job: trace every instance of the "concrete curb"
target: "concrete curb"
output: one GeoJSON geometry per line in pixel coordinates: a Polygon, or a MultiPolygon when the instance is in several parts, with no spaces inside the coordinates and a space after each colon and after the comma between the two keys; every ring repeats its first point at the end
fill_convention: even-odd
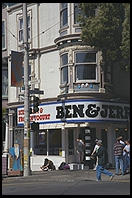
{"type": "MultiPolygon", "coordinates": [[[[2,179],[2,183],[8,183],[14,181],[12,182],[35,181],[42,182],[46,181],[48,182],[59,181],[57,180],[65,182],[68,181],[87,181],[85,180],[92,181],[96,181],[96,171],[90,170],[56,170],[54,171],[48,171],[42,172],[44,171],[38,171],[32,172],[32,175],[24,177],[25,176],[21,176],[13,177],[15,176],[9,177],[3,177],[2,179]]],[[[125,175],[124,176],[120,175],[119,176],[115,175],[112,181],[111,181],[107,175],[102,174],[102,181],[107,181],[112,182],[113,181],[118,182],[130,182],[130,173],[125,175]]],[[[114,173],[116,172],[113,170],[109,170],[114,173]]]]}

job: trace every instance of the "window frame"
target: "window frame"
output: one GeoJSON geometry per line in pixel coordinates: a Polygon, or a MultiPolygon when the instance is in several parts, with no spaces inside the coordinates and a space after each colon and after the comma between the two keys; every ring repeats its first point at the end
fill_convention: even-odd
{"type": "MultiPolygon", "coordinates": [[[[81,23],[77,22],[77,18],[79,13],[79,8],[77,4],[79,3],[74,3],[73,7],[74,6],[73,10],[74,8],[74,20],[73,24],[75,25],[79,25],[81,23]]],[[[80,11],[81,11],[81,10],[80,9],[80,11]]]]}
{"type": "MultiPolygon", "coordinates": [[[[3,93],[3,89],[4,85],[3,87],[4,83],[2,78],[2,99],[3,98],[8,98],[8,69],[7,67],[3,67],[2,70],[2,77],[4,76],[3,73],[4,72],[6,72],[7,74],[7,86],[5,86],[7,89],[7,95],[4,95],[3,93]]],[[[6,75],[5,74],[5,76],[6,76],[6,75]]]]}
{"type": "MultiPolygon", "coordinates": [[[[61,54],[60,57],[60,83],[61,85],[68,84],[69,79],[68,70],[68,52],[61,54]],[[62,82],[62,69],[66,68],[67,66],[67,81],[65,81],[63,80],[62,82]],[[65,56],[63,55],[67,55],[67,63],[63,65],[62,64],[62,59],[61,61],[62,56],[65,56]]],[[[64,78],[63,77],[63,79],[64,79],[64,78]]]]}
{"type": "Polygon", "coordinates": [[[91,83],[95,82],[96,84],[98,81],[98,73],[97,75],[98,68],[97,70],[98,66],[97,55],[97,51],[92,50],[94,51],[81,50],[77,50],[75,51],[74,52],[74,82],[77,83],[85,83],[86,82],[91,83]],[[96,78],[94,79],[79,79],[81,80],[77,79],[77,75],[76,71],[77,65],[88,65],[86,66],[91,65],[96,65],[95,72],[95,74],[96,78]],[[76,54],[79,53],[95,53],[96,54],[96,58],[95,62],[91,62],[77,63],[76,60],[76,54]]]}
{"type": "MultiPolygon", "coordinates": [[[[19,45],[23,44],[23,39],[22,37],[20,41],[20,32],[22,32],[21,35],[23,34],[23,16],[19,16],[18,19],[18,43],[19,45]],[[20,27],[20,20],[22,20],[22,27],[20,27]]],[[[30,18],[30,22],[26,24],[28,25],[28,42],[31,42],[31,34],[32,36],[31,31],[31,22],[32,16],[31,18],[31,13],[32,12],[28,13],[27,18],[29,17],[30,18]],[[29,33],[30,31],[30,35],[29,33]]]]}
{"type": "Polygon", "coordinates": [[[3,32],[3,28],[2,31],[2,42],[3,40],[3,35],[4,37],[5,46],[3,48],[3,41],[2,44],[2,50],[5,50],[6,48],[6,20],[4,19],[2,19],[2,28],[3,26],[3,22],[4,24],[4,35],[3,32]]]}
{"type": "Polygon", "coordinates": [[[68,2],[67,4],[66,2],[67,6],[65,7],[64,7],[61,5],[65,3],[60,3],[60,29],[62,29],[68,26],[68,2]],[[65,15],[63,15],[66,10],[67,12],[67,23],[65,24],[63,24],[63,20],[62,20],[64,16],[65,15]]]}

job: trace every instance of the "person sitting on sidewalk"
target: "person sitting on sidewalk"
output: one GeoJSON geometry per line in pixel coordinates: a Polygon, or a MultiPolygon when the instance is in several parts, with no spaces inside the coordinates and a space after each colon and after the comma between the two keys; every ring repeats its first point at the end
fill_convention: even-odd
{"type": "Polygon", "coordinates": [[[104,149],[102,145],[102,140],[98,140],[97,144],[98,144],[99,147],[98,150],[93,156],[98,156],[98,164],[96,170],[96,175],[97,181],[101,181],[101,173],[105,174],[109,176],[110,176],[110,180],[112,180],[114,176],[114,174],[106,169],[104,167],[105,163],[104,165],[105,162],[104,157],[105,154],[104,149]]]}
{"type": "Polygon", "coordinates": [[[52,161],[46,158],[44,162],[44,165],[40,167],[43,171],[54,170],[55,170],[55,167],[52,161]]]}

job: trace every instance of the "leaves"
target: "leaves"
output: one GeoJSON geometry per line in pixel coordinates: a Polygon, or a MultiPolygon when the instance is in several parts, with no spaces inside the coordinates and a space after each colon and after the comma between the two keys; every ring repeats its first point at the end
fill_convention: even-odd
{"type": "Polygon", "coordinates": [[[112,61],[120,61],[121,63],[121,56],[122,54],[122,58],[125,62],[128,58],[128,53],[130,49],[129,44],[130,40],[129,35],[130,37],[130,26],[129,21],[130,15],[129,6],[124,3],[81,3],[80,6],[82,10],[82,14],[79,19],[81,23],[82,30],[81,39],[89,45],[95,47],[103,52],[102,57],[103,55],[103,61],[111,64],[112,61]]]}

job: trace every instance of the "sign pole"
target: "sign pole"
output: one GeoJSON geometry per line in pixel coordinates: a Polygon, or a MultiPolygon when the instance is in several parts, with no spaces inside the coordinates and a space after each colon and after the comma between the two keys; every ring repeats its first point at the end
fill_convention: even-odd
{"type": "Polygon", "coordinates": [[[24,51],[24,84],[25,90],[24,94],[25,98],[24,103],[24,176],[29,176],[30,174],[30,156],[29,152],[30,148],[30,130],[29,107],[29,95],[28,78],[28,68],[29,64],[28,49],[28,37],[27,18],[27,3],[23,3],[23,27],[24,51]]]}

